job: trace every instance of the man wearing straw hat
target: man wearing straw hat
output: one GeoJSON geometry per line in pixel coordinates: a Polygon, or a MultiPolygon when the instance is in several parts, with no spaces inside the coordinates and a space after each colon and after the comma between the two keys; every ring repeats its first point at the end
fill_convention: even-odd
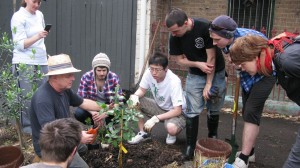
{"type": "MultiPolygon", "coordinates": [[[[64,118],[70,118],[69,106],[79,107],[87,111],[91,112],[93,120],[99,124],[101,124],[102,119],[96,111],[99,111],[100,109],[99,105],[94,101],[88,99],[84,99],[79,96],[71,90],[72,84],[75,79],[74,73],[82,71],[73,67],[71,60],[69,56],[65,54],[59,54],[61,55],[50,56],[48,59],[48,72],[45,76],[49,76],[49,80],[45,83],[39,87],[39,88],[33,96],[31,101],[31,105],[30,114],[32,126],[32,136],[34,149],[37,155],[41,158],[41,151],[38,143],[40,136],[40,131],[45,124],[54,120],[64,118]]],[[[78,167],[83,168],[88,166],[82,158],[76,153],[70,167],[78,167]]],[[[81,144],[87,144],[92,142],[94,135],[89,133],[88,135],[86,131],[82,131],[81,144]]],[[[80,152],[80,148],[84,148],[84,146],[86,151],[86,145],[81,145],[77,148],[80,152]]]]}

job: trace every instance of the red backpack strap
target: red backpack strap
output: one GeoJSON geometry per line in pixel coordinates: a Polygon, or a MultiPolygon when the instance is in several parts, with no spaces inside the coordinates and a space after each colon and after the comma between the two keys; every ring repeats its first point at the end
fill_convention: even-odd
{"type": "Polygon", "coordinates": [[[297,35],[290,32],[285,32],[283,33],[282,33],[274,37],[270,40],[269,39],[268,44],[274,46],[275,50],[277,50],[277,52],[283,52],[285,47],[290,44],[294,43],[295,39],[297,35]]]}

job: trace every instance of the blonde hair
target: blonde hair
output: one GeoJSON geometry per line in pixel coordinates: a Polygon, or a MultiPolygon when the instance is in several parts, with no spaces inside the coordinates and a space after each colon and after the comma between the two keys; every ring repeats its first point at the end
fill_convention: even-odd
{"type": "Polygon", "coordinates": [[[260,36],[256,35],[248,35],[236,39],[230,49],[230,55],[231,59],[234,64],[239,65],[244,62],[252,61],[258,57],[257,66],[258,73],[263,75],[266,76],[270,76],[272,72],[273,71],[266,67],[271,65],[271,61],[265,61],[271,59],[272,59],[273,55],[272,54],[272,50],[269,46],[268,44],[268,40],[260,36]]]}

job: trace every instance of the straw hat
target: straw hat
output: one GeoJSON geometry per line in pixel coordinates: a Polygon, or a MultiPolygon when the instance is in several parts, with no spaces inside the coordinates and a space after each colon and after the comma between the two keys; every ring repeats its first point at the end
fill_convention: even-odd
{"type": "Polygon", "coordinates": [[[48,61],[48,73],[44,75],[46,76],[55,75],[57,75],[71,73],[79,72],[82,71],[75,68],[74,68],[70,58],[69,55],[64,54],[60,54],[60,55],[49,56],[48,61]]]}

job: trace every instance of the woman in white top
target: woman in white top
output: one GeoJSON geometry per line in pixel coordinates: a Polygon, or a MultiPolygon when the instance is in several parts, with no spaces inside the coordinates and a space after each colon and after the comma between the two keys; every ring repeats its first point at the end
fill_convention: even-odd
{"type": "MultiPolygon", "coordinates": [[[[23,96],[30,91],[33,85],[29,81],[28,74],[35,74],[40,69],[42,73],[46,74],[48,70],[47,63],[47,55],[46,48],[44,43],[44,39],[48,34],[48,32],[44,30],[45,24],[44,17],[41,11],[38,10],[41,4],[41,0],[22,0],[20,9],[12,16],[11,23],[11,27],[13,40],[15,44],[13,52],[12,65],[13,63],[13,73],[19,77],[19,87],[23,89],[23,96]],[[25,64],[27,71],[21,70],[19,72],[18,68],[20,64],[25,64]]],[[[26,108],[22,109],[21,116],[21,122],[24,132],[31,133],[30,120],[28,110],[30,105],[29,101],[25,104],[26,108]]],[[[47,78],[45,78],[40,81],[35,81],[39,87],[43,82],[46,82],[47,78]]]]}

